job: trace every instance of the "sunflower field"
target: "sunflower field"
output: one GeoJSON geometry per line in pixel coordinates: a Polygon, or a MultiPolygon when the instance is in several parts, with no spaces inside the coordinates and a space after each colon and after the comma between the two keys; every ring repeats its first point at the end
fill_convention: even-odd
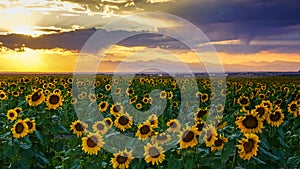
{"type": "Polygon", "coordinates": [[[225,83],[211,82],[209,78],[196,78],[197,91],[193,91],[188,87],[192,80],[188,78],[182,78],[179,82],[171,77],[163,77],[139,76],[127,81],[117,80],[107,75],[98,75],[93,80],[73,77],[72,75],[1,75],[0,80],[0,152],[0,168],[50,168],[61,169],[100,168],[132,168],[136,169],[147,168],[171,169],[178,168],[300,168],[300,77],[237,77],[227,78],[225,83]],[[188,96],[189,100],[197,101],[197,106],[184,101],[184,91],[188,96]],[[222,97],[227,100],[223,103],[214,101],[222,97]],[[211,124],[211,114],[216,122],[211,124]],[[117,85],[128,86],[125,89],[117,85]]]}

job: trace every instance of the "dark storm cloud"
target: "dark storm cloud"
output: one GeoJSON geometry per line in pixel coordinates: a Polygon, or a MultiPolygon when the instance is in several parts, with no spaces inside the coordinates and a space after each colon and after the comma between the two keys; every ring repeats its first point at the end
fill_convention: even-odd
{"type": "Polygon", "coordinates": [[[300,17],[299,13],[300,9],[300,1],[294,0],[276,0],[272,1],[262,0],[219,0],[191,0],[187,1],[182,1],[173,7],[169,12],[184,18],[198,26],[213,40],[239,38],[248,43],[251,39],[274,35],[294,33],[293,31],[300,32],[298,30],[287,29],[291,26],[300,24],[300,17]],[[213,35],[218,33],[218,36],[213,35]],[[222,34],[217,32],[224,32],[222,34]]]}

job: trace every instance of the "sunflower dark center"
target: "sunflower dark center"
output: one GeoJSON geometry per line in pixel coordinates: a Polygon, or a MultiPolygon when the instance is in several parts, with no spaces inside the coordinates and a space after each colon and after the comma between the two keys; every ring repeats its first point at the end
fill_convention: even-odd
{"type": "Polygon", "coordinates": [[[263,99],[266,97],[262,94],[258,96],[262,99],[263,99]]]}
{"type": "Polygon", "coordinates": [[[120,123],[118,124],[124,125],[128,124],[129,120],[127,117],[123,116],[121,116],[118,121],[120,123]]]}
{"type": "Polygon", "coordinates": [[[244,149],[246,153],[250,153],[254,147],[254,141],[250,139],[250,141],[249,139],[247,143],[246,141],[243,145],[244,149]]]}
{"type": "Polygon", "coordinates": [[[269,108],[272,106],[268,103],[264,103],[264,107],[265,105],[268,109],[269,108]]]}
{"type": "Polygon", "coordinates": [[[98,139],[94,136],[91,137],[87,139],[87,143],[88,147],[92,147],[92,148],[96,146],[97,146],[98,139]]]}
{"type": "Polygon", "coordinates": [[[265,112],[265,109],[262,107],[260,107],[255,110],[257,111],[259,116],[263,116],[265,112]]]}
{"type": "Polygon", "coordinates": [[[152,158],[156,158],[160,156],[160,153],[158,149],[154,147],[151,147],[149,150],[149,154],[152,158]]]}
{"type": "Polygon", "coordinates": [[[1,98],[4,98],[5,96],[2,92],[0,95],[1,98]]]}
{"type": "Polygon", "coordinates": [[[218,138],[214,143],[216,147],[217,147],[221,146],[223,142],[222,139],[218,138]]]}
{"type": "Polygon", "coordinates": [[[32,101],[38,101],[39,100],[41,96],[40,93],[36,92],[32,95],[32,101]]]}
{"type": "Polygon", "coordinates": [[[112,123],[112,121],[108,120],[106,120],[106,123],[109,125],[113,124],[112,123]]]}
{"type": "Polygon", "coordinates": [[[201,99],[204,100],[206,100],[207,99],[207,95],[202,95],[201,99]]]}
{"type": "Polygon", "coordinates": [[[276,100],[275,103],[277,105],[281,104],[282,102],[282,100],[276,100]]]}
{"type": "Polygon", "coordinates": [[[248,102],[249,101],[245,98],[242,98],[240,102],[242,105],[246,105],[248,102]]]}
{"type": "Polygon", "coordinates": [[[28,129],[32,129],[33,127],[33,126],[32,122],[28,121],[26,123],[28,127],[28,129]]]}
{"type": "Polygon", "coordinates": [[[22,123],[18,123],[16,126],[16,130],[15,130],[17,134],[19,134],[23,132],[25,127],[24,127],[22,123]]]}
{"type": "Polygon", "coordinates": [[[159,135],[155,138],[158,140],[166,140],[167,138],[167,136],[165,135],[159,135]]]}
{"type": "Polygon", "coordinates": [[[102,124],[97,124],[97,129],[99,130],[103,130],[104,129],[104,125],[102,124]]]}
{"type": "Polygon", "coordinates": [[[9,113],[10,118],[11,117],[14,117],[15,116],[14,113],[10,112],[12,113],[9,113]]]}
{"type": "Polygon", "coordinates": [[[119,112],[121,109],[120,105],[115,105],[113,109],[114,112],[119,112]]]}
{"type": "Polygon", "coordinates": [[[53,96],[50,96],[49,102],[51,102],[49,103],[54,105],[58,103],[60,99],[59,96],[55,95],[51,95],[53,96]]]}
{"type": "Polygon", "coordinates": [[[141,134],[148,134],[150,131],[150,127],[145,125],[146,126],[141,127],[140,130],[141,134]]]}
{"type": "Polygon", "coordinates": [[[202,109],[198,111],[197,117],[200,118],[202,118],[205,114],[206,116],[207,111],[206,110],[202,110],[202,109]]]}
{"type": "Polygon", "coordinates": [[[19,113],[22,111],[19,109],[15,109],[16,112],[19,113]]]}
{"type": "Polygon", "coordinates": [[[242,122],[243,125],[248,129],[253,129],[257,127],[258,125],[258,119],[255,117],[251,115],[252,116],[246,116],[246,117],[242,122]]]}
{"type": "Polygon", "coordinates": [[[177,128],[177,124],[175,122],[171,122],[170,124],[171,128],[177,128]]]}
{"type": "Polygon", "coordinates": [[[206,134],[208,138],[207,137],[207,141],[210,141],[212,138],[212,130],[208,130],[206,134]]]}
{"type": "Polygon", "coordinates": [[[102,103],[100,106],[102,110],[103,109],[106,107],[106,103],[102,103]]]}
{"type": "Polygon", "coordinates": [[[75,129],[78,131],[83,131],[84,130],[83,126],[79,123],[78,122],[75,126],[75,129]]]}
{"type": "Polygon", "coordinates": [[[189,142],[193,140],[194,138],[194,133],[191,131],[185,131],[183,135],[183,141],[185,142],[189,142]]]}
{"type": "Polygon", "coordinates": [[[290,107],[291,110],[294,111],[296,110],[297,106],[296,104],[292,104],[290,107]]]}
{"type": "Polygon", "coordinates": [[[125,163],[127,161],[128,157],[121,156],[119,155],[116,160],[117,160],[118,163],[121,164],[125,163]]]}
{"type": "Polygon", "coordinates": [[[278,121],[279,120],[281,116],[279,112],[275,111],[275,113],[270,115],[271,122],[272,121],[278,121]]]}
{"type": "Polygon", "coordinates": [[[204,123],[200,123],[196,125],[198,131],[202,131],[203,127],[204,127],[204,123]]]}

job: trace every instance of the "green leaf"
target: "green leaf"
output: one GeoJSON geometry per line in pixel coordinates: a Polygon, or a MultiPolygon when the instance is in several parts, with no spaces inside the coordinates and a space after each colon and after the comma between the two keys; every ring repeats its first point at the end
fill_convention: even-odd
{"type": "Polygon", "coordinates": [[[259,163],[257,164],[267,164],[265,162],[256,157],[252,157],[254,161],[255,160],[257,162],[259,163]]]}
{"type": "Polygon", "coordinates": [[[36,152],[36,158],[42,160],[45,164],[49,164],[49,161],[42,152],[38,152],[37,154],[36,152]]]}
{"type": "Polygon", "coordinates": [[[289,157],[287,161],[287,165],[290,167],[295,168],[299,167],[300,163],[300,156],[296,156],[294,157],[289,157]]]}
{"type": "Polygon", "coordinates": [[[31,148],[32,145],[30,145],[20,142],[19,145],[22,149],[26,150],[31,148]]]}
{"type": "Polygon", "coordinates": [[[10,159],[16,155],[17,151],[17,147],[16,147],[12,145],[6,144],[5,146],[4,144],[3,151],[4,156],[10,158],[10,159]]]}
{"type": "Polygon", "coordinates": [[[229,156],[230,158],[230,155],[234,153],[236,149],[234,142],[235,141],[232,141],[224,145],[224,147],[222,151],[221,158],[221,162],[223,163],[228,160],[229,156]]]}
{"type": "Polygon", "coordinates": [[[38,130],[36,130],[35,133],[36,137],[37,137],[41,144],[42,145],[44,145],[44,141],[42,136],[38,130]]]}
{"type": "Polygon", "coordinates": [[[279,158],[271,153],[265,150],[264,148],[260,147],[259,146],[259,151],[263,154],[267,155],[269,157],[273,160],[279,160],[279,158]]]}
{"type": "Polygon", "coordinates": [[[7,132],[5,133],[0,135],[0,138],[6,138],[4,137],[9,136],[11,132],[7,132]]]}
{"type": "Polygon", "coordinates": [[[143,169],[145,167],[145,163],[143,159],[137,159],[133,161],[131,165],[132,169],[143,169]]]}

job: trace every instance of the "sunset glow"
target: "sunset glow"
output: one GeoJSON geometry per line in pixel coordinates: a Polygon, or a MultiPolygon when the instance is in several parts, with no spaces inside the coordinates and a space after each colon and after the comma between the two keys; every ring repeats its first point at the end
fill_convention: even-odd
{"type": "MultiPolygon", "coordinates": [[[[54,0],[50,1],[44,0],[19,0],[15,1],[3,0],[0,4],[0,60],[2,64],[0,72],[72,72],[76,66],[76,61],[80,55],[80,51],[88,39],[97,31],[107,32],[114,31],[122,33],[127,32],[142,32],[155,33],[159,30],[176,29],[181,27],[182,23],[173,21],[168,18],[159,18],[154,14],[148,15],[144,17],[130,16],[140,12],[162,12],[171,14],[187,20],[199,28],[211,41],[203,44],[195,44],[200,48],[209,45],[213,45],[226,71],[298,71],[300,67],[300,39],[299,18],[293,14],[295,3],[286,3],[279,1],[273,4],[274,12],[282,6],[288,10],[282,10],[280,14],[274,13],[265,13],[263,9],[268,7],[268,3],[260,6],[253,2],[239,2],[243,5],[238,8],[234,7],[235,1],[224,2],[191,0],[179,2],[171,0],[151,0],[144,3],[126,0],[118,1],[101,1],[97,2],[73,0],[54,0]],[[107,23],[124,16],[129,17],[108,27],[107,23]],[[228,6],[228,11],[221,14],[217,12],[228,6]],[[252,20],[246,13],[253,13],[252,20]],[[238,15],[242,9],[245,14],[238,15]],[[285,22],[286,18],[291,22],[285,22]],[[127,25],[125,30],[123,25],[127,25]]],[[[88,61],[99,61],[99,55],[107,49],[100,71],[111,72],[122,62],[130,63],[130,66],[151,65],[160,61],[167,61],[168,66],[173,67],[179,66],[175,62],[182,62],[192,67],[197,65],[202,68],[204,63],[201,58],[212,54],[204,50],[199,57],[191,50],[184,47],[174,40],[163,36],[145,36],[122,43],[104,47],[98,55],[94,53],[85,53],[88,61]]],[[[198,41],[191,38],[191,42],[198,41]]]]}

